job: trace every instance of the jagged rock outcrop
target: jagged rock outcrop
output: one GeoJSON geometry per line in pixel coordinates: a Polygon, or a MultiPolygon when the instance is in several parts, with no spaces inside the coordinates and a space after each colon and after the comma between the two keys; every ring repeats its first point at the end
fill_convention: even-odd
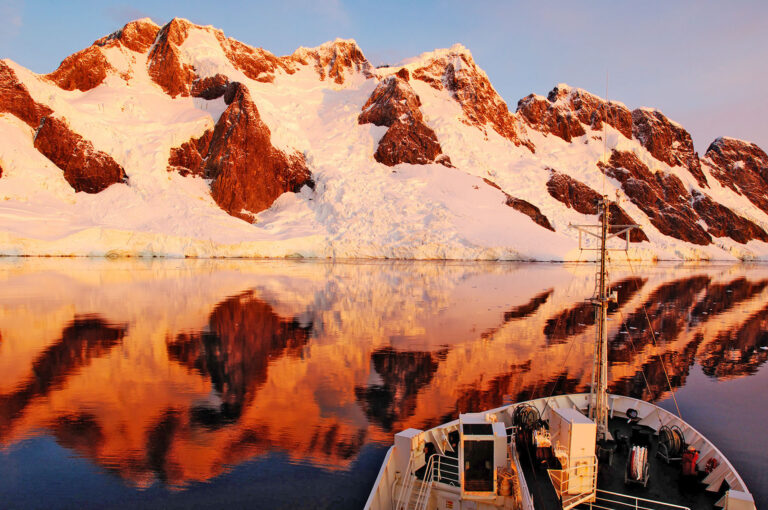
{"type": "Polygon", "coordinates": [[[115,68],[111,65],[101,49],[121,45],[130,50],[144,54],[152,45],[160,28],[149,19],[143,19],[128,23],[121,29],[96,41],[89,47],[66,58],[55,71],[45,76],[64,90],[76,90],[87,91],[101,84],[110,72],[116,72],[115,68]]]}
{"type": "Polygon", "coordinates": [[[705,245],[711,243],[711,236],[720,237],[729,237],[740,243],[745,243],[752,239],[765,239],[766,234],[764,230],[753,222],[738,215],[726,207],[713,201],[709,196],[697,191],[689,192],[677,176],[659,171],[652,174],[648,167],[640,161],[634,153],[623,151],[613,151],[608,166],[601,163],[597,164],[607,175],[616,179],[622,184],[622,188],[630,200],[648,216],[652,224],[663,234],[696,244],[705,245]],[[706,223],[707,231],[700,224],[700,219],[706,223]]]}
{"type": "MultiPolygon", "coordinates": [[[[600,194],[585,184],[567,175],[551,169],[551,175],[547,185],[547,189],[550,195],[557,200],[583,214],[598,215],[598,201],[602,198],[600,194]]],[[[632,225],[636,223],[621,207],[612,203],[609,209],[609,225],[632,225]]],[[[640,242],[649,240],[647,236],[642,230],[635,229],[630,232],[630,242],[640,242]]],[[[623,233],[620,238],[625,239],[626,237],[623,233]]]]}
{"type": "Polygon", "coordinates": [[[52,110],[46,106],[35,102],[30,95],[26,86],[20,81],[14,71],[4,62],[0,60],[0,112],[6,112],[15,116],[33,128],[37,128],[42,118],[51,114],[52,110]]]}
{"type": "Polygon", "coordinates": [[[755,205],[768,214],[768,194],[765,189],[768,184],[768,155],[761,149],[756,144],[731,138],[721,137],[711,143],[704,156],[703,161],[710,169],[711,174],[724,186],[739,194],[743,194],[755,205]]]}
{"type": "Polygon", "coordinates": [[[680,125],[671,121],[658,110],[641,108],[632,111],[633,128],[632,132],[634,137],[650,152],[653,157],[671,166],[684,166],[693,176],[701,187],[708,187],[707,181],[702,171],[698,155],[694,150],[693,144],[690,134],[680,125]]]}
{"type": "Polygon", "coordinates": [[[289,57],[283,59],[283,61],[299,63],[305,65],[312,64],[322,80],[331,79],[338,84],[343,84],[345,79],[345,73],[349,71],[361,73],[367,77],[371,77],[371,65],[355,41],[351,40],[337,39],[331,42],[326,43],[316,48],[299,48],[289,57]]]}
{"type": "Polygon", "coordinates": [[[728,237],[743,244],[755,239],[768,243],[768,233],[762,228],[753,222],[738,215],[728,208],[714,201],[708,195],[692,190],[692,204],[694,209],[705,222],[709,233],[716,237],[728,237]]]}
{"type": "Polygon", "coordinates": [[[99,46],[93,45],[87,48],[67,57],[54,72],[45,76],[64,90],[74,90],[87,91],[101,84],[107,76],[108,72],[115,70],[102,52],[99,46]]]}
{"type": "Polygon", "coordinates": [[[538,207],[524,200],[512,196],[505,192],[495,183],[483,177],[485,183],[503,192],[506,198],[505,203],[508,206],[530,217],[537,224],[551,231],[555,231],[548,218],[542,213],[538,207]]]}
{"type": "Polygon", "coordinates": [[[64,172],[64,177],[76,192],[97,193],[116,183],[126,182],[126,175],[124,170],[112,157],[105,153],[94,149],[92,143],[70,129],[65,120],[50,116],[43,119],[34,139],[34,146],[64,172]]]}
{"type": "Polygon", "coordinates": [[[154,46],[149,54],[148,69],[149,74],[153,81],[162,87],[164,91],[172,97],[189,95],[191,85],[197,78],[193,66],[183,62],[178,47],[188,38],[189,30],[195,26],[183,19],[174,18],[159,31],[154,46]]]}
{"type": "Polygon", "coordinates": [[[419,164],[426,164],[435,162],[451,166],[449,157],[442,154],[442,150],[434,131],[425,124],[421,110],[421,101],[406,79],[393,75],[380,82],[365,104],[358,118],[358,123],[390,127],[380,141],[374,157],[378,162],[391,166],[402,163],[419,164]]]}
{"type": "Polygon", "coordinates": [[[550,100],[534,94],[530,94],[518,102],[517,113],[532,127],[546,134],[550,133],[561,138],[567,142],[586,133],[577,116],[565,105],[555,104],[550,100]]]}
{"type": "Polygon", "coordinates": [[[228,106],[217,123],[213,132],[205,167],[206,177],[214,179],[211,185],[212,196],[219,206],[233,216],[249,221],[254,220],[252,215],[268,208],[277,197],[288,191],[297,191],[305,184],[314,185],[302,153],[287,154],[271,145],[271,132],[263,121],[245,86],[237,82],[233,82],[228,85],[224,98],[228,106]]]}
{"type": "Polygon", "coordinates": [[[621,103],[605,100],[583,90],[570,87],[564,84],[560,84],[547,94],[547,98],[532,94],[518,101],[517,113],[534,129],[547,134],[553,134],[569,142],[574,138],[586,134],[585,125],[594,130],[601,130],[604,122],[616,129],[628,138],[632,138],[632,112],[621,103]]]}
{"type": "Polygon", "coordinates": [[[590,127],[594,130],[602,129],[602,123],[605,122],[616,129],[628,138],[632,139],[632,113],[627,107],[618,102],[605,100],[581,89],[573,88],[563,84],[559,84],[548,94],[547,99],[553,103],[562,103],[568,106],[576,115],[581,123],[590,127]]]}
{"type": "Polygon", "coordinates": [[[128,22],[123,28],[109,35],[95,41],[95,45],[103,47],[109,47],[116,44],[120,44],[134,52],[142,53],[146,53],[150,48],[154,42],[160,29],[160,27],[148,18],[128,22]]]}
{"type": "Polygon", "coordinates": [[[224,95],[225,92],[229,83],[229,79],[225,76],[221,74],[216,74],[216,75],[195,80],[192,84],[190,92],[190,95],[194,97],[199,97],[208,100],[216,99],[224,95]]]}
{"type": "Polygon", "coordinates": [[[176,148],[171,148],[167,171],[176,171],[183,176],[193,175],[200,177],[204,177],[205,164],[213,134],[213,130],[207,130],[200,138],[193,138],[189,141],[176,148]]]}
{"type": "Polygon", "coordinates": [[[547,185],[547,189],[550,195],[567,206],[583,214],[598,214],[597,202],[602,198],[600,194],[585,184],[565,174],[552,170],[551,175],[547,185]]]}
{"type": "Polygon", "coordinates": [[[296,60],[291,57],[277,57],[268,51],[261,48],[255,48],[231,38],[226,38],[222,33],[217,31],[216,36],[223,51],[233,66],[243,72],[248,78],[261,82],[270,83],[274,81],[275,72],[279,69],[291,74],[295,73],[296,60]]]}
{"type": "Polygon", "coordinates": [[[459,103],[466,118],[462,120],[467,124],[475,126],[484,131],[489,124],[501,136],[508,139],[516,145],[524,145],[533,151],[535,147],[522,136],[523,128],[516,116],[509,111],[507,105],[494,89],[484,71],[477,67],[469,51],[458,43],[449,50],[438,52],[423,65],[413,71],[412,78],[423,81],[438,90],[448,90],[459,103]]]}
{"type": "Polygon", "coordinates": [[[631,152],[613,150],[608,165],[599,162],[597,166],[607,174],[621,183],[623,191],[632,202],[649,217],[652,223],[662,234],[699,245],[709,245],[712,241],[711,237],[699,223],[699,217],[690,204],[690,194],[678,177],[659,171],[654,174],[631,152]]]}

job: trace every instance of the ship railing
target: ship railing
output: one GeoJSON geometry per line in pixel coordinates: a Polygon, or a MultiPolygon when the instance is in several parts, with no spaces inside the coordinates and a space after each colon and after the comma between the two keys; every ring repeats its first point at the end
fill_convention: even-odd
{"type": "Polygon", "coordinates": [[[434,472],[434,476],[432,479],[437,482],[455,486],[460,486],[458,458],[440,455],[433,455],[432,458],[436,458],[434,472]]]}
{"type": "Polygon", "coordinates": [[[413,472],[414,457],[411,453],[408,466],[404,473],[401,474],[401,482],[400,489],[393,500],[394,510],[404,510],[408,508],[414,483],[417,478],[413,472]]]}
{"type": "Polygon", "coordinates": [[[549,469],[548,473],[555,490],[562,503],[563,510],[568,510],[586,502],[594,500],[596,491],[597,475],[597,459],[595,455],[567,459],[567,467],[563,469],[549,469]]]}
{"type": "Polygon", "coordinates": [[[455,486],[459,486],[459,470],[457,458],[435,454],[430,457],[425,471],[424,482],[419,488],[415,502],[414,508],[417,510],[422,510],[427,508],[433,482],[444,483],[455,486]]]}
{"type": "Polygon", "coordinates": [[[581,508],[589,509],[608,510],[689,510],[691,508],[638,497],[624,494],[597,489],[594,501],[582,505],[581,508]]]}

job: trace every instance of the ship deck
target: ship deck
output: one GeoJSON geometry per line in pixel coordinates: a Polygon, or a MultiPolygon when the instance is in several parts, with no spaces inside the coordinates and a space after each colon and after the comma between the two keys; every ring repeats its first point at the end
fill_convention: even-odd
{"type": "MultiPolygon", "coordinates": [[[[668,465],[662,457],[657,456],[658,444],[656,436],[651,436],[649,451],[649,480],[647,486],[636,483],[625,483],[624,473],[628,458],[628,449],[617,448],[610,464],[605,460],[600,459],[597,483],[598,489],[690,508],[692,510],[713,510],[715,503],[724,493],[725,487],[716,493],[706,491],[704,485],[700,483],[703,473],[698,479],[686,480],[682,477],[680,461],[671,461],[668,465]]],[[[536,459],[533,450],[520,446],[519,451],[521,466],[537,509],[546,510],[554,510],[562,508],[548,475],[546,463],[536,459]]],[[[614,418],[609,421],[609,429],[630,436],[631,426],[626,419],[614,418]]]]}

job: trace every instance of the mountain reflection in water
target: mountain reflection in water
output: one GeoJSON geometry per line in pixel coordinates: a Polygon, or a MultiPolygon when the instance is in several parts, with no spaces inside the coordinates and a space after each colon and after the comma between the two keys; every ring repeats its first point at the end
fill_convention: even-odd
{"type": "MultiPolygon", "coordinates": [[[[294,466],[336,474],[328,480],[348,478],[355,488],[341,506],[361,508],[391,434],[408,427],[425,428],[455,418],[457,414],[551,394],[586,391],[590,381],[595,318],[593,306],[585,302],[594,288],[594,268],[588,265],[484,263],[229,261],[7,259],[0,261],[0,456],[36,437],[51,437],[62,447],[106,471],[92,477],[118,475],[126,490],[168,488],[168,498],[204,481],[209,494],[225,491],[222,475],[258,459],[282,456],[288,479],[294,466]]],[[[698,365],[710,380],[725,380],[756,374],[768,357],[768,267],[732,265],[654,265],[635,269],[617,265],[610,274],[619,300],[609,311],[610,391],[648,400],[668,399],[667,376],[674,387],[685,386],[692,369],[698,365]]],[[[12,479],[0,479],[0,495],[13,503],[23,487],[12,479]]],[[[305,508],[322,507],[327,495],[315,494],[305,508]]],[[[330,491],[331,481],[315,490],[330,491]]],[[[40,506],[56,506],[56,501],[42,501],[40,506]]]]}

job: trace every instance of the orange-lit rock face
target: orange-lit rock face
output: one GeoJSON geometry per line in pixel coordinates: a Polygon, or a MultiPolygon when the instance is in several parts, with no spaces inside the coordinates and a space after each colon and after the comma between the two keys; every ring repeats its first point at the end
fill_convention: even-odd
{"type": "Polygon", "coordinates": [[[137,20],[128,23],[122,29],[115,32],[96,41],[94,44],[100,46],[109,46],[115,44],[121,44],[132,51],[140,53],[146,53],[150,48],[155,40],[160,29],[157,25],[147,20],[137,20]]]}
{"type": "Polygon", "coordinates": [[[65,90],[76,90],[87,91],[102,83],[110,71],[114,70],[98,46],[94,45],[69,56],[62,62],[57,70],[46,76],[65,90]]]}
{"type": "Polygon", "coordinates": [[[35,136],[34,146],[64,172],[64,177],[76,192],[83,191],[87,193],[98,193],[113,184],[125,182],[126,178],[124,170],[112,157],[105,153],[94,149],[92,143],[70,129],[66,121],[53,117],[46,117],[42,122],[35,136]]]}
{"type": "Polygon", "coordinates": [[[701,187],[708,187],[707,181],[702,171],[698,155],[694,150],[692,139],[689,133],[681,126],[671,121],[660,112],[655,110],[636,109],[632,112],[633,130],[633,135],[655,158],[672,166],[680,165],[688,169],[701,187]]]}
{"type": "Polygon", "coordinates": [[[428,83],[432,87],[439,90],[448,89],[461,106],[468,124],[484,129],[490,127],[503,137],[508,139],[516,145],[527,145],[533,152],[533,146],[521,138],[519,124],[515,115],[509,112],[507,105],[494,89],[485,73],[478,68],[468,51],[457,50],[432,60],[412,73],[412,78],[428,83]]]}
{"type": "Polygon", "coordinates": [[[421,110],[421,101],[406,79],[399,76],[391,76],[380,82],[365,104],[358,118],[358,124],[371,123],[378,126],[385,126],[389,128],[380,141],[374,156],[375,160],[390,166],[401,163],[422,164],[437,162],[451,167],[450,159],[443,154],[435,132],[425,124],[421,110]]]}
{"type": "Polygon", "coordinates": [[[188,96],[190,87],[197,77],[192,66],[183,62],[178,48],[186,39],[189,31],[192,26],[189,22],[175,18],[160,30],[155,45],[149,55],[148,71],[151,78],[167,92],[171,97],[182,96],[188,96]]]}
{"type": "Polygon", "coordinates": [[[302,153],[287,154],[272,145],[270,130],[263,121],[246,87],[238,82],[229,83],[224,101],[229,105],[218,121],[214,129],[205,168],[207,177],[212,178],[211,193],[219,206],[230,214],[248,221],[252,220],[254,214],[266,209],[283,193],[290,191],[298,192],[304,184],[311,183],[310,176],[302,153]]]}
{"type": "Polygon", "coordinates": [[[722,185],[730,188],[738,193],[745,195],[751,202],[764,211],[768,212],[768,196],[761,191],[768,182],[768,155],[755,144],[728,138],[718,138],[708,148],[703,160],[710,168],[712,174],[722,185]]]}
{"type": "MultiPolygon", "coordinates": [[[[176,487],[217,476],[245,460],[280,450],[294,460],[331,469],[347,469],[368,443],[390,444],[392,431],[438,424],[462,412],[494,407],[506,401],[586,389],[590,382],[594,312],[581,301],[593,291],[593,267],[492,264],[403,263],[344,264],[226,261],[132,261],[27,259],[0,263],[0,448],[44,432],[61,444],[140,487],[159,482],[176,487]]],[[[768,270],[760,267],[723,272],[722,268],[650,266],[638,269],[642,277],[617,268],[612,285],[619,301],[610,311],[609,328],[612,390],[644,398],[662,398],[668,391],[661,358],[674,386],[684,385],[692,364],[698,362],[711,377],[730,378],[754,373],[765,362],[768,270]]]]}
{"type": "MultiPolygon", "coordinates": [[[[583,214],[597,215],[599,211],[597,203],[601,198],[600,194],[585,184],[565,174],[551,170],[551,176],[547,184],[547,190],[552,197],[583,214]]],[[[637,224],[621,207],[614,203],[609,206],[609,224],[614,225],[632,225],[637,224]]],[[[641,230],[635,229],[630,232],[630,242],[637,242],[648,241],[648,236],[641,230]]],[[[621,239],[626,239],[626,234],[620,234],[621,239]]]]}
{"type": "Polygon", "coordinates": [[[677,176],[659,171],[654,173],[631,152],[613,150],[608,165],[598,162],[598,167],[608,175],[620,182],[627,197],[650,218],[652,224],[664,234],[697,244],[704,245],[711,243],[711,236],[720,237],[729,237],[740,243],[745,243],[753,239],[768,240],[768,235],[760,226],[712,200],[708,195],[694,190],[690,193],[677,176]],[[702,220],[706,224],[707,230],[701,224],[702,220]]]}
{"type": "Polygon", "coordinates": [[[583,136],[586,132],[584,126],[588,126],[595,131],[603,128],[603,122],[615,128],[627,138],[632,138],[632,113],[624,106],[618,103],[604,100],[585,91],[564,86],[557,86],[550,92],[546,98],[532,94],[522,99],[518,103],[517,112],[532,128],[547,134],[553,134],[569,142],[574,137],[583,136]]]}
{"type": "Polygon", "coordinates": [[[289,66],[292,64],[313,65],[321,80],[331,79],[338,84],[343,84],[345,80],[345,75],[349,73],[361,73],[369,78],[371,66],[361,50],[354,41],[342,40],[336,40],[324,44],[314,49],[300,48],[290,56],[282,59],[283,65],[289,66]]]}
{"type": "Polygon", "coordinates": [[[35,102],[30,95],[26,86],[19,81],[14,71],[0,60],[0,112],[7,112],[13,114],[33,128],[37,128],[42,118],[52,113],[52,110],[46,106],[35,102]]]}

